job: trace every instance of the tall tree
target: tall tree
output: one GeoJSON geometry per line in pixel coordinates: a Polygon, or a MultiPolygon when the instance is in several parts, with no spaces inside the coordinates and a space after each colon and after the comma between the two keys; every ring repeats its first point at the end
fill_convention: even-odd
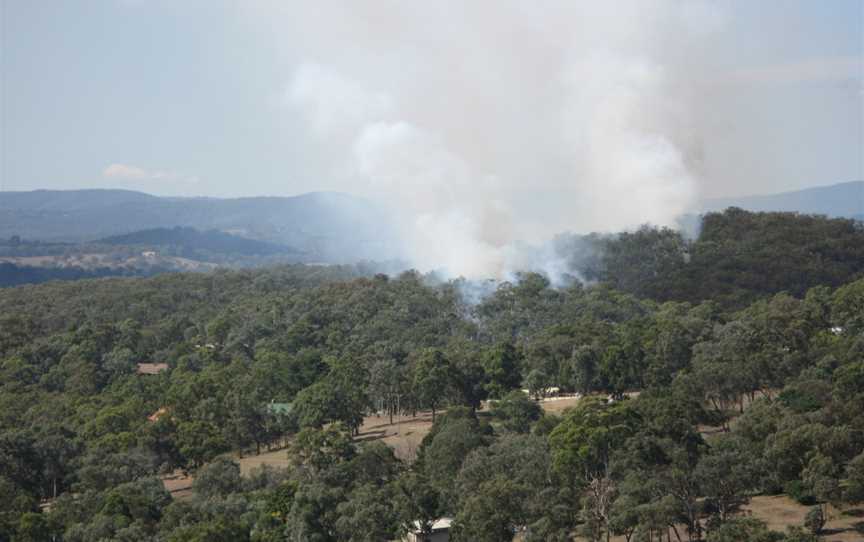
{"type": "Polygon", "coordinates": [[[446,399],[454,380],[454,371],[450,362],[442,351],[438,349],[429,349],[420,353],[415,362],[413,370],[413,386],[419,404],[431,409],[434,423],[437,410],[446,399]]]}
{"type": "Polygon", "coordinates": [[[522,357],[519,351],[511,342],[504,342],[486,352],[484,359],[484,366],[488,380],[487,389],[490,397],[497,398],[503,397],[509,391],[520,387],[522,381],[521,368],[522,357]]]}
{"type": "MultiPolygon", "coordinates": [[[[550,434],[549,440],[552,451],[553,466],[558,475],[575,489],[581,492],[589,506],[586,521],[599,524],[606,534],[607,542],[611,534],[610,526],[612,505],[616,492],[616,485],[611,473],[612,457],[615,450],[623,446],[629,436],[633,434],[638,424],[638,415],[626,401],[612,404],[598,398],[586,398],[581,401],[577,407],[567,413],[562,421],[550,434]]],[[[600,533],[595,531],[593,535],[596,540],[600,533]]]]}

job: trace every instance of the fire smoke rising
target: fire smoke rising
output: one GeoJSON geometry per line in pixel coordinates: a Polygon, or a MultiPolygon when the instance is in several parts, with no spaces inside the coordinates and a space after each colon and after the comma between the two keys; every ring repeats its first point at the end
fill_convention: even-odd
{"type": "Polygon", "coordinates": [[[506,278],[512,271],[538,269],[559,277],[562,263],[553,251],[524,251],[522,245],[543,243],[559,232],[615,231],[644,224],[673,225],[677,216],[692,208],[699,174],[698,129],[693,74],[698,72],[700,48],[724,18],[711,3],[697,1],[619,0],[612,2],[551,1],[539,3],[476,0],[423,2],[322,2],[268,6],[284,30],[278,37],[292,66],[284,101],[302,122],[330,177],[345,178],[345,189],[387,204],[397,217],[406,256],[419,270],[442,269],[452,276],[506,278]]]}

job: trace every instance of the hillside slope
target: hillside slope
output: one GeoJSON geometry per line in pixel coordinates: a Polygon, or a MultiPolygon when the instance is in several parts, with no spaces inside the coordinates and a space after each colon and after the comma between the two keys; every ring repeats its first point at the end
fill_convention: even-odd
{"type": "Polygon", "coordinates": [[[835,217],[860,218],[864,217],[864,181],[854,181],[769,195],[749,196],[745,197],[708,199],[703,202],[701,212],[721,211],[729,207],[738,207],[753,212],[768,211],[796,212],[807,214],[819,214],[835,217]]]}
{"type": "Polygon", "coordinates": [[[326,261],[343,261],[392,257],[391,227],[381,209],[363,199],[341,193],[311,193],[293,197],[263,197],[228,199],[204,198],[163,198],[136,192],[120,190],[97,190],[53,191],[42,190],[30,192],[0,192],[0,237],[20,236],[25,239],[82,242],[156,228],[192,227],[201,230],[217,230],[253,239],[290,246],[326,261]]]}

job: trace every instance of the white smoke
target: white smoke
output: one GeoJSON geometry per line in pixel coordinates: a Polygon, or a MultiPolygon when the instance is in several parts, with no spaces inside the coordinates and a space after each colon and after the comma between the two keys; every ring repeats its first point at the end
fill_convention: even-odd
{"type": "Polygon", "coordinates": [[[610,3],[552,0],[536,4],[516,1],[356,2],[346,1],[267,5],[266,14],[280,30],[278,40],[292,69],[286,94],[288,106],[304,121],[311,146],[325,157],[326,175],[345,179],[345,189],[385,203],[396,213],[406,256],[421,270],[441,269],[453,276],[505,278],[516,269],[545,269],[553,278],[563,273],[562,261],[548,251],[524,251],[522,242],[539,244],[561,231],[611,231],[645,224],[670,225],[693,205],[699,172],[697,120],[693,113],[699,50],[724,17],[710,3],[697,0],[618,0],[610,3]]]}

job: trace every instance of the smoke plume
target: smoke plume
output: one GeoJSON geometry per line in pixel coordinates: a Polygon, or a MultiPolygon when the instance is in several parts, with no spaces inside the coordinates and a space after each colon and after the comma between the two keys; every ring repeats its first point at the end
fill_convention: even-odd
{"type": "Polygon", "coordinates": [[[695,0],[548,1],[540,3],[514,1],[352,2],[348,0],[267,5],[268,15],[278,21],[278,41],[289,67],[284,102],[306,128],[310,151],[318,155],[323,175],[344,179],[345,189],[385,203],[395,214],[406,257],[420,270],[439,269],[453,276],[503,278],[516,269],[541,269],[555,277],[564,271],[555,251],[522,248],[527,244],[537,246],[559,232],[615,231],[647,223],[670,225],[693,204],[699,171],[696,74],[701,49],[724,18],[712,4],[695,0]]]}

